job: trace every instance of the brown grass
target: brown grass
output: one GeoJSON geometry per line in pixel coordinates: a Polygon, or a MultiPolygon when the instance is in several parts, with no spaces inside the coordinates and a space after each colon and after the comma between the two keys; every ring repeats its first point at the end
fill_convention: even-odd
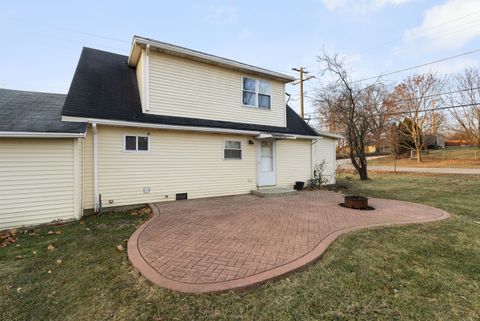
{"type": "MultiPolygon", "coordinates": [[[[470,148],[448,148],[440,150],[431,150],[423,154],[423,160],[420,164],[414,159],[397,159],[397,167],[416,167],[455,168],[480,168],[480,150],[476,148],[470,148]],[[475,160],[475,151],[477,154],[477,160],[475,160]]],[[[369,165],[378,166],[394,166],[394,161],[393,157],[389,156],[388,157],[373,159],[369,161],[369,165]]]]}

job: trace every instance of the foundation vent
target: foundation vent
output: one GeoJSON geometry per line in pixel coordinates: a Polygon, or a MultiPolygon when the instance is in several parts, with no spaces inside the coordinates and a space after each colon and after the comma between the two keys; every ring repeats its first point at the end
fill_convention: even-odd
{"type": "Polygon", "coordinates": [[[188,199],[187,193],[177,193],[176,196],[176,200],[184,200],[188,199]]]}

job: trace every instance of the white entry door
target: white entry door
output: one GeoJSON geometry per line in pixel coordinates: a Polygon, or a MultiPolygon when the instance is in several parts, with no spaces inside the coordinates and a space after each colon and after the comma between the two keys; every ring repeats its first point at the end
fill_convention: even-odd
{"type": "Polygon", "coordinates": [[[276,185],[276,178],[275,141],[256,141],[257,148],[256,152],[257,156],[257,186],[272,186],[276,185]]]}

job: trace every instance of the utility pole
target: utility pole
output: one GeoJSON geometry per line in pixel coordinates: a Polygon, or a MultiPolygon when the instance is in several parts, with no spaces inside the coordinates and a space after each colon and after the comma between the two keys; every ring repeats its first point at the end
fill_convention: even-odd
{"type": "Polygon", "coordinates": [[[309,74],[309,72],[305,70],[301,65],[299,68],[292,68],[293,71],[299,72],[300,77],[299,80],[295,81],[292,85],[300,84],[300,105],[301,117],[303,120],[304,116],[304,99],[303,82],[309,80],[313,78],[315,78],[316,77],[312,75],[305,78],[304,79],[304,74],[309,74]]]}

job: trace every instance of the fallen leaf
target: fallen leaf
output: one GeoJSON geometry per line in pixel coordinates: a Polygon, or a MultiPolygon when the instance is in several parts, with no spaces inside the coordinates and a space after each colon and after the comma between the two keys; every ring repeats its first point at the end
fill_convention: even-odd
{"type": "Polygon", "coordinates": [[[47,250],[51,251],[55,249],[55,246],[51,244],[50,243],[47,247],[47,250]]]}
{"type": "Polygon", "coordinates": [[[63,261],[61,259],[57,259],[56,262],[57,266],[58,265],[62,264],[63,261]]]}
{"type": "Polygon", "coordinates": [[[15,257],[17,258],[15,259],[21,259],[25,258],[21,255],[19,255],[15,257]]]}
{"type": "Polygon", "coordinates": [[[124,247],[122,245],[118,245],[116,246],[117,250],[122,251],[124,251],[124,247]]]}
{"type": "Polygon", "coordinates": [[[62,231],[58,230],[53,232],[55,233],[54,234],[58,235],[62,233],[62,231]]]}

